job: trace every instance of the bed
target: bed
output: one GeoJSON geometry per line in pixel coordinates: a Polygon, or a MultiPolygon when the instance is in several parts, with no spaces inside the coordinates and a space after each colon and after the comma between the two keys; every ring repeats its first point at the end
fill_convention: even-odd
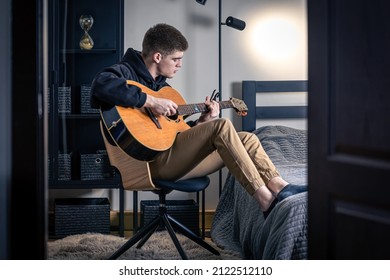
{"type": "MultiPolygon", "coordinates": [[[[257,203],[229,173],[224,184],[211,228],[211,236],[214,242],[220,247],[231,250],[239,251],[244,259],[307,259],[307,192],[288,197],[277,205],[265,221],[261,209],[257,203]]],[[[243,119],[243,130],[251,131],[258,136],[264,148],[284,178],[291,183],[302,184],[307,184],[307,135],[306,130],[279,125],[267,125],[256,128],[256,119],[261,118],[277,119],[282,118],[306,118],[306,106],[261,107],[256,105],[256,94],[263,92],[307,92],[307,81],[243,81],[242,86],[243,101],[248,105],[248,116],[243,119]]]]}

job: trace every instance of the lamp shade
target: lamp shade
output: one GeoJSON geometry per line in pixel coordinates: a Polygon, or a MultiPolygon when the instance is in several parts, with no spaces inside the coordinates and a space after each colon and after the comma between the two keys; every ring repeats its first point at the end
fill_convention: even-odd
{"type": "Polygon", "coordinates": [[[226,25],[228,26],[242,31],[243,30],[245,29],[246,25],[245,21],[243,21],[239,19],[235,18],[231,16],[229,16],[226,20],[226,25]]]}

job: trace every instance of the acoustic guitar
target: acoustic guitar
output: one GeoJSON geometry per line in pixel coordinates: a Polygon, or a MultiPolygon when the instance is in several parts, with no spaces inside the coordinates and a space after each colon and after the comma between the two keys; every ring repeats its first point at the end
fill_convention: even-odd
{"type": "MultiPolygon", "coordinates": [[[[177,134],[190,128],[190,126],[185,122],[184,118],[190,115],[209,111],[204,103],[192,104],[187,104],[183,98],[176,90],[169,86],[161,88],[159,91],[154,91],[147,87],[137,82],[128,80],[127,84],[139,87],[144,93],[149,94],[155,97],[169,99],[173,101],[178,105],[177,114],[170,116],[155,116],[149,108],[141,109],[130,107],[115,106],[109,110],[100,110],[102,120],[107,130],[115,144],[132,157],[139,160],[148,161],[152,160],[159,152],[169,149],[173,144],[177,134]]],[[[243,116],[247,114],[247,107],[243,101],[235,98],[231,98],[227,101],[219,101],[220,108],[223,109],[231,108],[235,109],[237,113],[243,116]]]]}

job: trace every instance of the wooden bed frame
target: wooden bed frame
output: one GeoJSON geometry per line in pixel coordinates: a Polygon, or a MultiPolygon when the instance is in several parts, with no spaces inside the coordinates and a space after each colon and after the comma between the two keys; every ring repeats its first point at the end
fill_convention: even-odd
{"type": "Polygon", "coordinates": [[[305,80],[277,81],[254,81],[244,80],[242,83],[242,98],[248,108],[248,115],[244,118],[242,118],[242,130],[250,132],[256,130],[256,119],[299,119],[307,117],[307,106],[256,106],[256,93],[273,92],[308,92],[308,82],[305,80]]]}

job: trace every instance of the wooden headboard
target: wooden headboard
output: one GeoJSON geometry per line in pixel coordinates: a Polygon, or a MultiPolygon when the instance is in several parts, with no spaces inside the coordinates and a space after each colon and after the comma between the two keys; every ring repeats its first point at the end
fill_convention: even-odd
{"type": "Polygon", "coordinates": [[[242,98],[248,108],[248,115],[244,118],[242,118],[242,130],[247,131],[252,131],[256,129],[256,119],[282,119],[303,118],[307,118],[307,106],[256,106],[256,93],[275,92],[307,92],[308,84],[307,80],[271,81],[252,81],[246,80],[242,82],[242,98]]]}

